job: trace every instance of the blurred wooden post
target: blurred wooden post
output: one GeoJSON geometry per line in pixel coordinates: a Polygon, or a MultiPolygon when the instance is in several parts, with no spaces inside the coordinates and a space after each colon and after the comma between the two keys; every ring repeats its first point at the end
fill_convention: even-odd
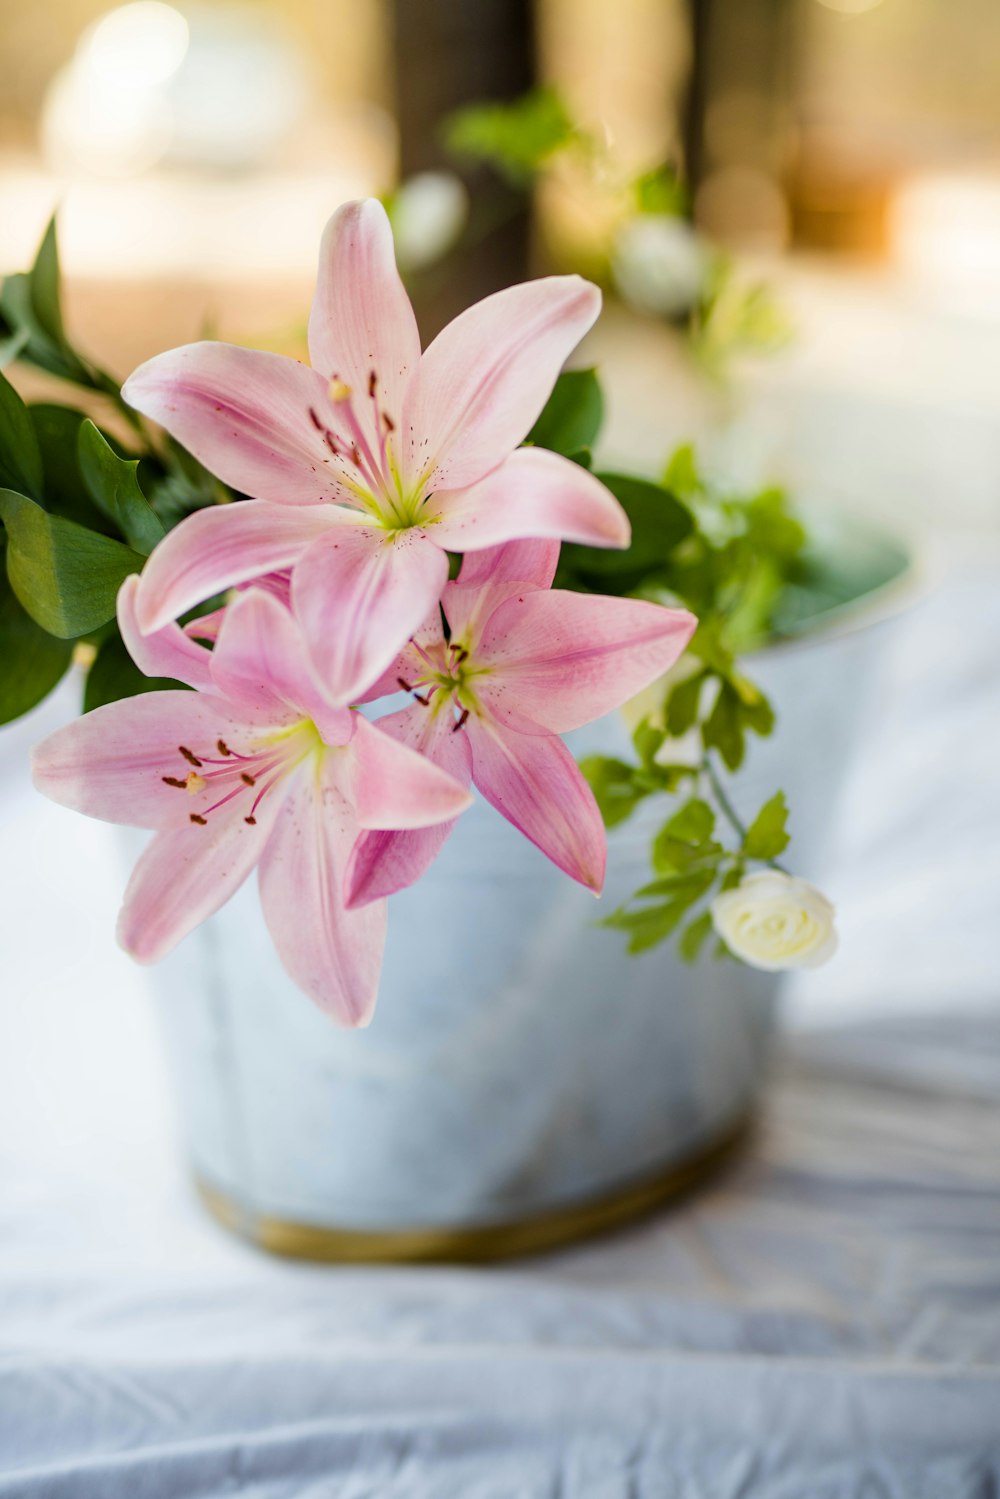
{"type": "MultiPolygon", "coordinates": [[[[536,77],[532,0],[393,0],[396,106],[400,137],[400,167],[403,178],[417,171],[456,165],[447,158],[438,140],[441,121],[449,113],[470,102],[511,99],[531,88],[536,77]]],[[[448,264],[446,276],[429,274],[413,289],[421,328],[426,339],[469,303],[497,289],[524,279],[529,274],[530,214],[528,203],[503,185],[491,171],[475,170],[462,173],[471,196],[473,222],[497,224],[470,249],[448,264]]]]}
{"type": "Polygon", "coordinates": [[[705,119],[710,90],[710,61],[712,0],[689,0],[689,9],[691,44],[691,65],[684,105],[682,127],[683,169],[692,202],[705,173],[705,119]]]}

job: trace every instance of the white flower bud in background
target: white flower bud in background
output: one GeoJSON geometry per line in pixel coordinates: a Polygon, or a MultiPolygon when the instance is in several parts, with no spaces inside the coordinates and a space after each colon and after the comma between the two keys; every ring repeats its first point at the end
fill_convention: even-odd
{"type": "Polygon", "coordinates": [[[709,270],[709,250],[686,219],[668,215],[639,215],[629,221],[617,232],[612,255],[612,271],[617,288],[624,299],[640,311],[671,317],[686,314],[699,299],[709,270]]]}
{"type": "Polygon", "coordinates": [[[731,952],[752,967],[772,971],[821,965],[832,956],[837,946],[834,907],[818,889],[805,880],[773,870],[767,870],[747,876],[740,885],[717,896],[710,907],[715,929],[731,952]]]}
{"type": "Polygon", "coordinates": [[[464,185],[454,173],[429,171],[416,174],[402,183],[388,205],[398,264],[403,271],[421,270],[441,258],[454,244],[464,228],[468,215],[468,195],[464,185]]]}

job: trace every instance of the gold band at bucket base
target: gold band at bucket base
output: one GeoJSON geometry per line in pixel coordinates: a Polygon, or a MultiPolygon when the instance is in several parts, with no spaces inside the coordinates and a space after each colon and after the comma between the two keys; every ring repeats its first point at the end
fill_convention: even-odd
{"type": "Polygon", "coordinates": [[[197,1190],[209,1211],[220,1223],[268,1252],[285,1257],[330,1263],[483,1262],[541,1253],[597,1235],[643,1215],[689,1192],[728,1160],[749,1134],[750,1118],[745,1117],[680,1162],[611,1194],[518,1220],[465,1227],[439,1227],[368,1231],[303,1224],[255,1214],[196,1175],[197,1190]]]}

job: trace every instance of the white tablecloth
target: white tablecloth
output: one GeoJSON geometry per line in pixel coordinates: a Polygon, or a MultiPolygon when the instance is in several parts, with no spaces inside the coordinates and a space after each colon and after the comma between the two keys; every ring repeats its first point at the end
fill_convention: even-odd
{"type": "Polygon", "coordinates": [[[240,1493],[256,1499],[441,1499],[470,1495],[500,1499],[994,1499],[1000,1489],[1000,1008],[995,954],[1000,877],[1000,773],[997,749],[1000,595],[994,571],[968,571],[917,611],[906,629],[864,760],[853,776],[829,886],[840,904],[843,948],[837,962],[797,985],[756,1143],[710,1190],[656,1220],[552,1258],[492,1269],[333,1269],[274,1262],[226,1236],[200,1213],[175,1153],[156,1037],[141,975],[113,948],[111,930],[121,877],[107,832],[26,793],[23,747],[71,710],[65,697],[0,739],[0,817],[3,823],[0,1031],[0,1497],[167,1499],[240,1493]]]}

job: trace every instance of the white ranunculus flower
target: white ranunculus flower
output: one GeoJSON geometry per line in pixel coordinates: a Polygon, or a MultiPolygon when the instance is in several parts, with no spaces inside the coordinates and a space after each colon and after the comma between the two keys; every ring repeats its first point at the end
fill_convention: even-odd
{"type": "Polygon", "coordinates": [[[747,876],[738,886],[717,896],[710,907],[715,929],[732,953],[751,966],[770,971],[821,965],[832,956],[837,946],[834,906],[809,882],[771,869],[747,876]]]}
{"type": "Polygon", "coordinates": [[[626,223],[617,233],[612,258],[612,270],[617,288],[624,299],[641,311],[670,317],[687,313],[701,295],[709,267],[709,256],[704,242],[686,220],[668,215],[639,215],[626,223]]]}
{"type": "Polygon", "coordinates": [[[468,214],[468,194],[462,181],[453,173],[442,171],[426,171],[414,175],[403,182],[392,198],[389,210],[398,263],[402,269],[413,271],[422,269],[438,260],[455,242],[465,225],[468,214]]]}

